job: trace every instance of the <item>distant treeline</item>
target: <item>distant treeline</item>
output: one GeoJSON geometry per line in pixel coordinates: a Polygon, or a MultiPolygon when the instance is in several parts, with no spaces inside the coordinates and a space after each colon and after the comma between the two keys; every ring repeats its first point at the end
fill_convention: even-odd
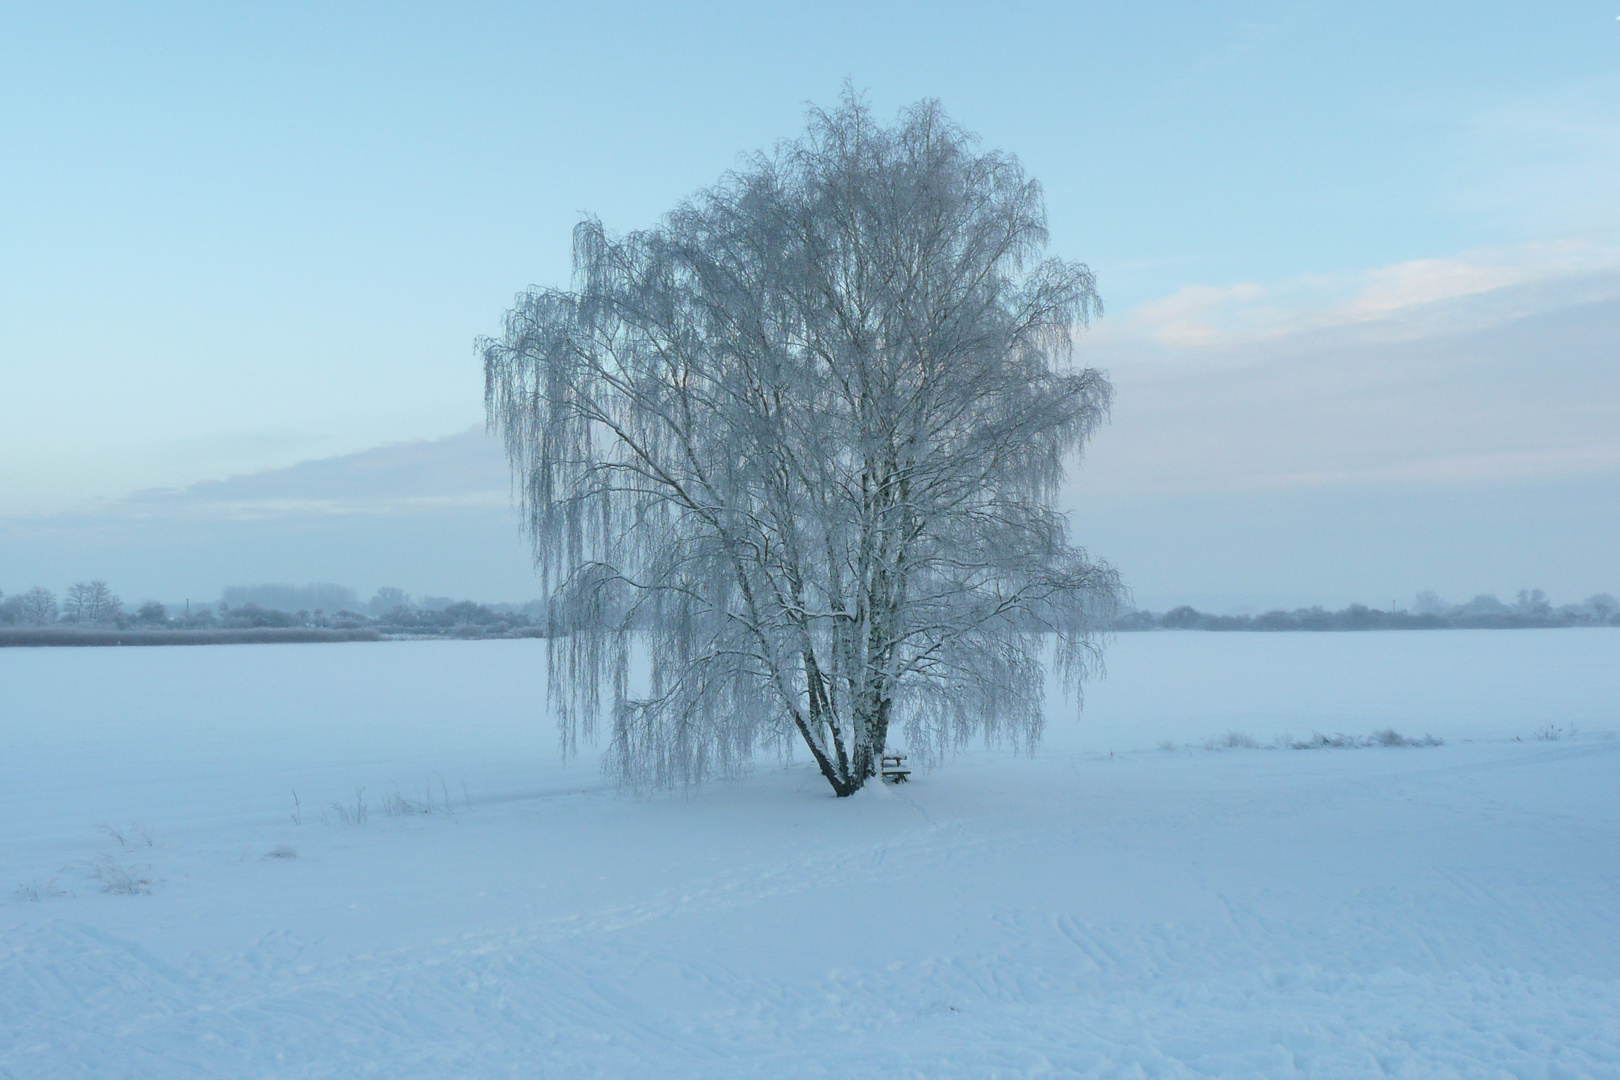
{"type": "MultiPolygon", "coordinates": [[[[129,610],[102,580],[75,583],[61,600],[42,586],[13,596],[0,593],[0,645],[132,645],[350,641],[440,637],[475,638],[545,637],[551,624],[544,601],[489,604],[431,596],[417,600],[395,588],[382,589],[362,604],[351,589],[335,585],[231,587],[217,603],[169,605],[148,600],[129,610]]],[[[1620,601],[1604,592],[1579,603],[1554,607],[1541,590],[1523,590],[1512,605],[1483,594],[1464,604],[1451,604],[1431,592],[1419,593],[1412,610],[1381,610],[1357,604],[1332,612],[1320,606],[1252,615],[1215,615],[1183,605],[1162,613],[1134,609],[1115,618],[1114,630],[1319,631],[1537,628],[1620,625],[1620,601]]]]}
{"type": "Polygon", "coordinates": [[[1183,605],[1162,613],[1131,611],[1116,617],[1114,628],[1120,631],[1167,630],[1247,631],[1259,632],[1456,629],[1504,629],[1620,625],[1620,602],[1608,594],[1598,594],[1581,603],[1554,608],[1540,590],[1525,590],[1512,606],[1484,594],[1465,604],[1449,605],[1431,593],[1419,594],[1415,611],[1396,610],[1386,611],[1355,604],[1334,612],[1319,606],[1292,610],[1275,610],[1256,615],[1214,615],[1183,605]]]}
{"type": "Polygon", "coordinates": [[[75,583],[59,603],[55,594],[41,586],[13,596],[0,595],[0,646],[209,644],[381,640],[389,638],[450,637],[480,638],[544,636],[544,605],[485,604],[434,596],[417,603],[398,589],[382,589],[368,604],[359,605],[352,590],[333,585],[240,587],[227,589],[219,603],[170,605],[148,600],[130,610],[103,580],[75,583]]]}
{"type": "Polygon", "coordinates": [[[322,628],[195,629],[179,628],[100,628],[68,625],[48,627],[0,627],[0,646],[132,646],[346,642],[384,640],[377,630],[322,628]]]}

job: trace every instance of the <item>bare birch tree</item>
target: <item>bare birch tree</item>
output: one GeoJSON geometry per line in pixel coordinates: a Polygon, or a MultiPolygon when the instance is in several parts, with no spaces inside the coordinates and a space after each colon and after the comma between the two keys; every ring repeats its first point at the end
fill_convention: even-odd
{"type": "Polygon", "coordinates": [[[489,425],[503,434],[554,621],[549,654],[550,695],[568,748],[611,715],[610,771],[629,786],[686,784],[740,769],[758,748],[802,742],[837,795],[851,795],[875,774],[892,730],[900,725],[912,751],[930,756],[979,735],[1034,745],[1043,727],[1044,654],[1055,639],[1058,669],[1075,692],[1090,669],[1121,589],[1115,571],[1074,545],[1054,499],[1068,467],[1107,412],[1112,390],[1101,372],[1072,365],[1073,333],[1102,309],[1087,266],[1041,257],[1048,239],[1041,189],[1010,155],[984,152],[931,101],[915,105],[886,127],[848,93],[836,111],[812,110],[807,130],[680,205],[655,228],[617,236],[589,218],[574,231],[575,290],[533,289],[519,296],[498,339],[481,339],[489,425]],[[648,691],[633,697],[628,676],[631,641],[642,641],[651,665],[648,691]]]}

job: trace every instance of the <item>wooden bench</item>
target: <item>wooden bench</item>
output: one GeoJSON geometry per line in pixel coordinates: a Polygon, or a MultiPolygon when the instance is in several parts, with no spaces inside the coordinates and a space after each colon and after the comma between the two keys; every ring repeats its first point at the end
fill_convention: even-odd
{"type": "Polygon", "coordinates": [[[905,767],[905,756],[886,754],[880,757],[880,774],[883,781],[891,783],[906,783],[911,771],[905,767]]]}

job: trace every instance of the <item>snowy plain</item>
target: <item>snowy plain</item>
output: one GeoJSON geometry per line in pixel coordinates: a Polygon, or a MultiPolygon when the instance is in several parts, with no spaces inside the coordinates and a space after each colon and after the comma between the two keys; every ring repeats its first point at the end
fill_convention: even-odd
{"type": "Polygon", "coordinates": [[[589,752],[565,763],[543,710],[544,644],[536,640],[0,651],[0,1077],[1204,1077],[1620,1077],[1620,630],[1595,629],[1328,634],[1143,633],[1118,636],[1078,719],[1054,696],[1045,744],[1034,756],[974,747],[894,788],[878,786],[840,802],[802,761],[687,793],[639,799],[615,795],[589,752]],[[1444,745],[1291,750],[1276,743],[1389,728],[1444,745]]]}

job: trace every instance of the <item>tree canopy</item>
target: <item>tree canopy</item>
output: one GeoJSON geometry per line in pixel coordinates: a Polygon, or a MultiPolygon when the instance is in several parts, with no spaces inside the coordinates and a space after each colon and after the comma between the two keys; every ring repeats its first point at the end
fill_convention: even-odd
{"type": "Polygon", "coordinates": [[[1112,390],[1102,372],[1073,365],[1074,333],[1102,310],[1088,267],[1043,255],[1048,238],[1042,190],[1010,155],[984,151],[933,102],[916,104],[886,126],[850,94],[833,111],[812,110],[805,133],[753,158],[646,230],[615,235],[592,217],[575,228],[573,290],[536,288],[519,295],[499,337],[480,340],[489,424],[504,437],[539,571],[552,601],[549,692],[567,745],[594,735],[600,714],[611,718],[610,770],[631,786],[687,783],[741,768],[759,748],[803,742],[837,795],[849,795],[871,777],[897,725],[914,753],[935,754],[977,735],[1034,743],[1041,735],[1046,650],[1073,691],[1087,674],[1120,595],[1116,572],[1075,545],[1054,500],[1068,468],[1107,413],[1112,390]],[[631,693],[630,655],[639,640],[649,663],[645,689],[631,693]]]}

